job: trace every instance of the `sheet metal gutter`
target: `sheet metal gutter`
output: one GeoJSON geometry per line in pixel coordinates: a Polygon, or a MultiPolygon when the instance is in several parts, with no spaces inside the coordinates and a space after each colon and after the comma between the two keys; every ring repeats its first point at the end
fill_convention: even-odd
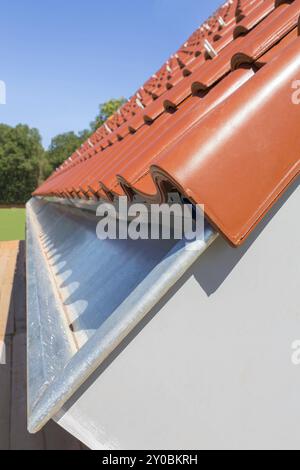
{"type": "Polygon", "coordinates": [[[136,242],[120,240],[109,241],[97,240],[96,225],[99,220],[93,212],[94,207],[86,208],[33,198],[27,205],[27,279],[28,343],[28,428],[31,433],[38,432],[50,419],[54,417],[79,388],[175,284],[217,237],[217,233],[207,224],[203,241],[142,241],[136,242]]]}

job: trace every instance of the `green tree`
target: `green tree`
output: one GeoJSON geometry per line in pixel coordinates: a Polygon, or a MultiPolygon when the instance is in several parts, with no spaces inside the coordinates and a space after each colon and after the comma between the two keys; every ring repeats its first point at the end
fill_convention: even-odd
{"type": "Polygon", "coordinates": [[[0,123],[0,202],[9,204],[12,203],[23,203],[27,201],[36,187],[79,148],[82,143],[88,139],[90,135],[121,107],[126,100],[123,98],[111,100],[99,106],[99,113],[91,124],[91,129],[82,131],[78,133],[72,132],[61,134],[53,138],[47,152],[44,151],[41,141],[40,135],[38,129],[33,129],[26,125],[19,125],[14,128],[0,123]]]}
{"type": "Polygon", "coordinates": [[[40,166],[43,159],[44,150],[41,143],[41,138],[37,129],[30,128],[26,125],[18,125],[14,128],[0,123],[0,201],[7,204],[16,203],[23,203],[27,201],[38,184],[40,173],[40,166]]]}
{"type": "Polygon", "coordinates": [[[90,136],[95,131],[126,102],[125,98],[121,98],[119,99],[113,99],[99,106],[99,113],[90,125],[91,129],[82,131],[77,134],[74,132],[69,132],[61,134],[53,138],[41,166],[41,170],[44,180],[58,167],[78,149],[82,143],[86,141],[90,136]]]}
{"type": "Polygon", "coordinates": [[[90,125],[92,132],[94,132],[111,116],[120,109],[121,106],[126,102],[126,98],[121,98],[117,99],[112,99],[109,101],[100,105],[99,108],[99,112],[94,121],[92,121],[90,125]]]}
{"type": "Polygon", "coordinates": [[[43,170],[44,178],[48,176],[78,149],[83,142],[89,137],[90,133],[87,129],[77,134],[74,132],[69,132],[60,134],[53,138],[50,145],[46,155],[46,159],[43,170]]]}

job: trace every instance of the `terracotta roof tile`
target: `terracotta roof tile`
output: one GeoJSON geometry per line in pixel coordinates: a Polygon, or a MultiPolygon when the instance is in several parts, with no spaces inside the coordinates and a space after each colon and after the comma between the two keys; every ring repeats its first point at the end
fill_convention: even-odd
{"type": "Polygon", "coordinates": [[[162,202],[167,200],[170,186],[195,203],[204,204],[207,218],[235,246],[241,243],[294,178],[299,175],[300,163],[299,157],[300,139],[297,127],[300,116],[300,107],[292,103],[292,82],[300,77],[300,42],[298,27],[300,0],[289,1],[259,0],[229,0],[211,18],[195,31],[185,44],[138,90],[136,94],[45,182],[34,194],[40,196],[48,196],[113,199],[125,193],[131,200],[135,194],[144,200],[162,202]]]}

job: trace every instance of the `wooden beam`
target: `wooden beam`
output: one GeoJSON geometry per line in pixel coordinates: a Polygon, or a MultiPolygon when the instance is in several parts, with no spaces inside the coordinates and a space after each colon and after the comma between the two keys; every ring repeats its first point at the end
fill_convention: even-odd
{"type": "Polygon", "coordinates": [[[16,266],[17,259],[19,250],[19,242],[15,241],[13,242],[1,242],[0,245],[0,341],[4,341],[5,336],[6,336],[9,312],[11,303],[11,298],[14,281],[16,266]]]}

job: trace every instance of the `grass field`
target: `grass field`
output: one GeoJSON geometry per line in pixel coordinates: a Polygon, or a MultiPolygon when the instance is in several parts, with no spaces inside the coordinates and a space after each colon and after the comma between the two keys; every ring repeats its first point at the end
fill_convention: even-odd
{"type": "Polygon", "coordinates": [[[25,240],[25,209],[0,209],[0,241],[25,240]]]}

